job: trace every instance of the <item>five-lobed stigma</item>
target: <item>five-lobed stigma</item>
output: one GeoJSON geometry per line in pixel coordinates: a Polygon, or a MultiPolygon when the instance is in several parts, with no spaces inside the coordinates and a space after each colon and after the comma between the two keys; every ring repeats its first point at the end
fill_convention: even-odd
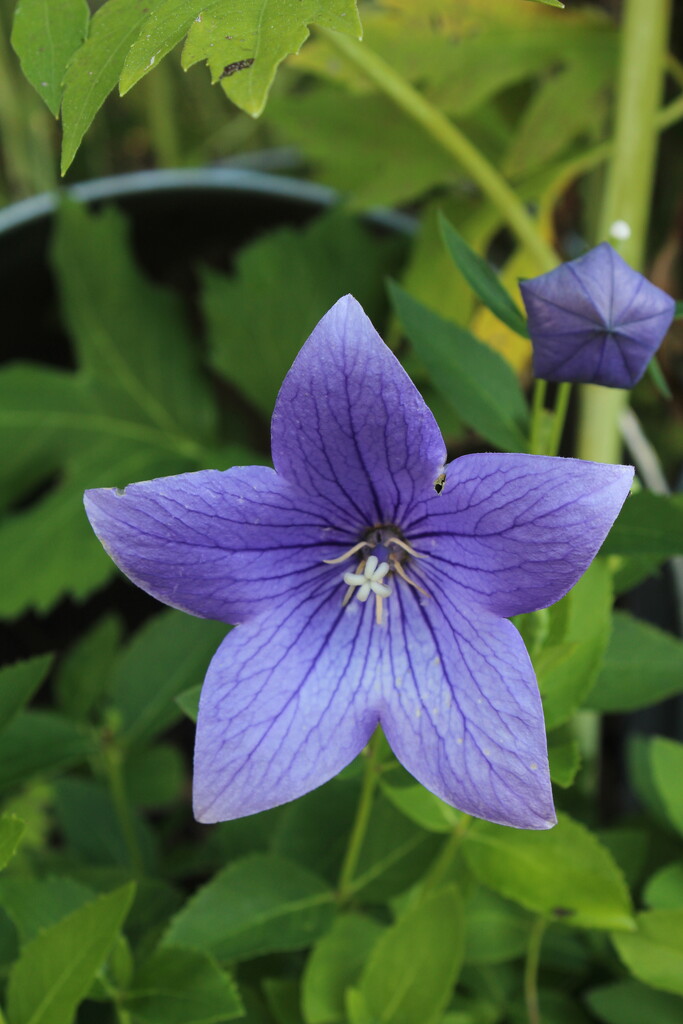
{"type": "Polygon", "coordinates": [[[389,575],[395,574],[427,598],[427,592],[408,576],[403,563],[411,557],[419,558],[426,557],[413,549],[404,539],[388,532],[396,528],[374,527],[367,536],[373,539],[360,541],[342,555],[334,559],[324,560],[325,564],[338,564],[367,549],[377,548],[381,554],[363,554],[354,572],[344,572],[343,581],[348,588],[342,602],[343,607],[347,605],[354,595],[364,604],[373,593],[375,598],[375,616],[377,624],[381,626],[383,619],[383,600],[389,597],[393,591],[386,581],[389,575]]]}

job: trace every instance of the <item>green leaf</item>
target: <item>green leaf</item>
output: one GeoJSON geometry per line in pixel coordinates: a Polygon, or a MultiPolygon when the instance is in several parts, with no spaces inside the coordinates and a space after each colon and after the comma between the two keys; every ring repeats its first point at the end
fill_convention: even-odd
{"type": "Polygon", "coordinates": [[[54,656],[50,654],[45,654],[28,659],[0,668],[0,729],[4,729],[16,715],[31,699],[46,677],[53,663],[54,656]]]}
{"type": "Polygon", "coordinates": [[[644,902],[652,909],[683,909],[683,861],[677,861],[665,866],[658,871],[648,880],[643,893],[644,902]]]}
{"type": "Polygon", "coordinates": [[[55,924],[93,898],[95,894],[92,889],[69,877],[51,877],[40,879],[17,877],[0,878],[0,897],[4,909],[15,925],[22,945],[32,940],[43,930],[55,924]]]}
{"type": "Polygon", "coordinates": [[[566,788],[572,785],[581,765],[581,756],[579,742],[573,735],[570,725],[566,724],[548,732],[548,752],[551,780],[560,786],[566,788]]]}
{"type": "Polygon", "coordinates": [[[274,97],[265,118],[274,126],[279,140],[300,150],[315,170],[316,178],[349,196],[349,207],[354,210],[366,210],[381,204],[395,206],[414,200],[445,183],[452,186],[457,179],[457,170],[451,157],[414,122],[402,114],[388,98],[382,95],[353,96],[335,87],[320,87],[296,95],[296,102],[274,97]],[[411,160],[404,159],[406,152],[411,154],[411,160]],[[344,146],[338,145],[341,138],[345,140],[344,146]]]}
{"type": "Polygon", "coordinates": [[[443,801],[398,768],[380,776],[380,785],[383,793],[395,808],[420,827],[428,831],[446,834],[451,833],[462,816],[460,812],[443,801]]]}
{"type": "Polygon", "coordinates": [[[678,554],[683,554],[683,495],[659,496],[650,492],[642,492],[629,496],[616,522],[601,549],[601,554],[654,555],[666,558],[678,554]]]}
{"type": "Polygon", "coordinates": [[[669,820],[681,835],[683,835],[683,743],[657,736],[650,741],[649,753],[652,778],[669,820]]]}
{"type": "Polygon", "coordinates": [[[187,772],[182,751],[175,745],[168,743],[160,743],[154,746],[132,750],[125,763],[124,779],[127,793],[130,800],[134,805],[147,808],[159,808],[179,800],[182,796],[187,782],[187,772]]]}
{"type": "Polygon", "coordinates": [[[93,15],[87,40],[75,53],[65,73],[62,107],[63,134],[61,171],[64,175],[72,162],[84,135],[104,101],[117,84],[127,54],[148,15],[153,0],[107,0],[93,15]]]}
{"type": "Polygon", "coordinates": [[[203,59],[209,65],[214,83],[220,81],[225,92],[236,105],[254,116],[262,112],[278,65],[287,56],[298,51],[309,35],[308,27],[311,22],[360,38],[361,28],[354,0],[264,0],[247,0],[237,9],[227,0],[161,0],[140,28],[139,35],[127,55],[121,76],[121,93],[125,93],[148,72],[189,32],[182,59],[184,69],[203,59]]]}
{"type": "Polygon", "coordinates": [[[446,218],[440,216],[440,228],[443,239],[455,263],[481,301],[504,323],[521,336],[529,337],[525,319],[487,261],[471,249],[465,240],[446,218]]]}
{"type": "Polygon", "coordinates": [[[212,82],[220,82],[227,96],[239,107],[253,116],[258,116],[263,110],[278,65],[285,57],[298,52],[308,37],[311,23],[358,38],[363,36],[355,0],[246,0],[237,8],[228,0],[218,0],[197,20],[192,23],[182,55],[182,64],[185,69],[204,59],[211,70],[212,82]]]}
{"type": "Polygon", "coordinates": [[[562,0],[531,0],[531,2],[535,2],[543,4],[549,6],[564,9],[566,5],[560,1],[562,0]]]}
{"type": "Polygon", "coordinates": [[[496,352],[480,342],[464,328],[443,319],[416,301],[394,283],[390,281],[389,290],[397,314],[419,358],[429,373],[433,385],[455,408],[460,418],[490,442],[503,450],[525,451],[527,444],[524,432],[528,416],[527,405],[514,372],[496,352]]]}
{"type": "Polygon", "coordinates": [[[382,794],[375,801],[373,812],[359,859],[353,886],[355,893],[360,894],[365,901],[371,903],[383,903],[404,892],[421,878],[439,851],[442,842],[437,835],[425,831],[396,809],[382,794]]]}
{"type": "Polygon", "coordinates": [[[337,777],[320,787],[285,806],[271,830],[270,852],[311,870],[334,885],[338,879],[358,804],[359,785],[354,778],[337,777]]]}
{"type": "Polygon", "coordinates": [[[467,924],[467,937],[465,960],[466,964],[483,965],[500,964],[523,955],[527,947],[532,919],[530,915],[515,905],[487,889],[477,887],[471,897],[466,900],[465,913],[467,924]]]}
{"type": "Polygon", "coordinates": [[[373,947],[384,930],[382,925],[370,918],[353,913],[339,916],[328,933],[323,936],[314,947],[306,963],[302,981],[302,1009],[306,1024],[337,1024],[345,1019],[345,993],[347,988],[356,983],[373,947]]]}
{"type": "Polygon", "coordinates": [[[77,642],[61,660],[56,671],[55,686],[55,698],[59,709],[69,717],[82,721],[87,720],[93,710],[103,698],[107,690],[112,668],[116,658],[123,632],[123,622],[115,615],[111,614],[103,617],[87,632],[77,642]]]}
{"type": "Polygon", "coordinates": [[[305,1024],[300,1009],[301,997],[299,979],[295,977],[264,978],[262,989],[267,1001],[268,1006],[277,1024],[305,1024]]]}
{"type": "Polygon", "coordinates": [[[94,752],[94,744],[90,735],[68,719],[51,711],[24,711],[19,713],[4,731],[0,745],[0,791],[16,786],[41,773],[50,773],[80,763],[94,752]]]}
{"type": "MultiPolygon", "coordinates": [[[[132,444],[123,446],[115,442],[89,448],[69,464],[60,483],[33,505],[4,519],[0,524],[0,562],[4,568],[6,584],[0,591],[0,616],[13,617],[30,608],[43,612],[50,610],[59,598],[66,594],[81,599],[103,584],[116,569],[88,525],[83,508],[83,492],[87,487],[121,484],[162,475],[170,456],[132,444]]],[[[171,463],[177,466],[177,459],[171,458],[171,463]]]]}
{"type": "Polygon", "coordinates": [[[181,717],[174,698],[191,685],[202,681],[215,650],[230,628],[224,624],[193,617],[173,610],[163,612],[145,624],[134,636],[114,666],[110,690],[112,699],[122,718],[121,737],[128,744],[147,742],[181,717]]]}
{"type": "MultiPolygon", "coordinates": [[[[69,777],[58,780],[54,786],[56,798],[56,813],[66,844],[79,860],[95,865],[131,867],[130,841],[121,824],[119,813],[108,790],[100,783],[88,778],[69,777]]],[[[146,870],[152,875],[156,868],[157,852],[156,835],[144,819],[140,818],[133,809],[129,808],[132,831],[146,870]]]]}
{"type": "Polygon", "coordinates": [[[584,700],[596,681],[609,640],[611,625],[612,593],[610,572],[604,560],[598,559],[592,563],[588,570],[571,591],[550,610],[550,640],[533,658],[543,702],[546,727],[553,729],[567,722],[584,700]]]}
{"type": "Polygon", "coordinates": [[[632,889],[638,887],[642,879],[650,853],[651,837],[646,828],[641,828],[625,826],[615,826],[597,830],[596,834],[601,843],[607,848],[622,871],[628,886],[632,889]]]}
{"type": "Polygon", "coordinates": [[[87,35],[90,13],[86,0],[62,0],[57,4],[52,0],[19,0],[15,12],[10,42],[20,59],[23,72],[56,118],[61,104],[63,79],[71,57],[80,46],[87,35]]]}
{"type": "Polygon", "coordinates": [[[590,707],[605,712],[627,712],[650,706],[670,697],[683,692],[683,642],[671,634],[624,611],[614,613],[613,631],[602,668],[595,686],[584,702],[590,707]]]}
{"type": "Polygon", "coordinates": [[[633,929],[630,897],[621,872],[606,848],[584,826],[561,813],[557,825],[549,831],[516,830],[479,821],[466,832],[462,848],[469,867],[480,882],[530,910],[570,925],[604,929],[633,929]]]}
{"type": "Polygon", "coordinates": [[[192,721],[196,723],[198,715],[198,708],[201,691],[203,683],[188,688],[176,696],[175,701],[178,706],[185,715],[192,721]]]}
{"type": "Polygon", "coordinates": [[[647,367],[647,373],[660,395],[670,402],[673,398],[671,390],[656,356],[653,356],[647,367]]]}
{"type": "Polygon", "coordinates": [[[584,998],[590,1010],[605,1024],[643,1024],[648,1021],[658,1024],[679,1024],[683,1016],[683,1000],[674,996],[654,990],[633,980],[624,980],[591,989],[585,993],[584,998]]]}
{"type": "Polygon", "coordinates": [[[445,1010],[462,965],[464,954],[464,920],[460,898],[455,887],[449,886],[429,894],[415,907],[409,910],[379,938],[371,953],[358,988],[370,1012],[379,1024],[436,1024],[445,1010]]]}
{"type": "Polygon", "coordinates": [[[608,22],[601,31],[597,27],[581,48],[575,51],[568,48],[563,67],[544,75],[518,123],[502,168],[507,177],[518,180],[549,165],[568,151],[571,143],[581,137],[595,137],[600,135],[604,119],[609,113],[609,87],[616,73],[619,38],[608,22]]]}
{"type": "Polygon", "coordinates": [[[31,492],[60,467],[65,457],[84,441],[93,427],[94,414],[87,425],[83,419],[88,413],[85,393],[72,373],[44,365],[16,362],[0,369],[0,438],[2,442],[3,458],[0,467],[0,506],[7,507],[31,492]]]}
{"type": "Polygon", "coordinates": [[[4,869],[15,853],[17,846],[25,828],[25,823],[14,814],[4,814],[0,816],[0,870],[4,869]]]}
{"type": "Polygon", "coordinates": [[[163,946],[179,946],[209,953],[222,961],[248,959],[268,953],[302,949],[312,944],[329,926],[334,913],[334,893],[318,878],[303,868],[274,856],[257,854],[232,863],[196,892],[172,921],[163,941],[163,946]]]}
{"type": "Polygon", "coordinates": [[[157,951],[137,970],[123,1004],[134,1016],[135,1020],[151,1024],[221,1024],[225,1021],[242,1016],[244,1012],[236,987],[229,974],[222,970],[210,956],[195,950],[164,948],[157,951]]]}
{"type": "Polygon", "coordinates": [[[8,1015],[13,1024],[71,1024],[77,1006],[86,995],[96,974],[114,943],[131,905],[135,889],[132,883],[86,904],[43,932],[23,947],[20,957],[10,970],[7,999],[8,1015]]]}
{"type": "Polygon", "coordinates": [[[638,798],[651,813],[658,823],[666,827],[671,825],[658,788],[654,780],[651,752],[652,746],[652,738],[635,733],[628,738],[627,753],[630,782],[638,798]]]}
{"type": "MultiPolygon", "coordinates": [[[[76,202],[63,201],[59,207],[51,250],[52,260],[59,282],[63,310],[73,336],[80,365],[89,378],[90,387],[102,411],[156,428],[160,433],[176,438],[180,451],[184,439],[205,442],[214,439],[215,407],[200,368],[199,351],[184,321],[184,312],[179,297],[149,281],[139,270],[132,256],[127,221],[113,205],[95,215],[76,202]]],[[[194,453],[191,442],[187,454],[194,453]]]]}
{"type": "Polygon", "coordinates": [[[270,417],[282,381],[304,341],[318,321],[342,293],[351,292],[371,317],[383,311],[385,300],[381,277],[395,262],[396,240],[378,240],[370,235],[368,229],[349,217],[334,213],[318,218],[302,229],[283,228],[269,234],[241,250],[236,260],[236,273],[233,279],[209,270],[203,273],[202,305],[207,325],[211,360],[215,368],[236,386],[264,417],[270,417]]]}
{"type": "Polygon", "coordinates": [[[613,933],[612,940],[619,955],[634,977],[652,987],[678,995],[683,995],[683,909],[646,911],[637,915],[637,931],[632,933],[613,933]]]}
{"type": "Polygon", "coordinates": [[[120,74],[120,92],[122,96],[146,74],[158,65],[173,47],[183,39],[194,20],[219,4],[222,0],[157,0],[153,10],[144,12],[148,15],[140,27],[140,31],[127,53],[120,74]]]}

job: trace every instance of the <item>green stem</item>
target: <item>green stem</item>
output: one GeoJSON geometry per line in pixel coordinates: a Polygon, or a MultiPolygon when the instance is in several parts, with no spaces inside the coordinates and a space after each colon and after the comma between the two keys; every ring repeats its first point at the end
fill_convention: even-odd
{"type": "Polygon", "coordinates": [[[144,872],[142,856],[135,829],[129,801],[125,789],[125,784],[123,774],[123,759],[121,751],[114,740],[107,738],[104,745],[103,756],[104,767],[112,799],[118,820],[121,828],[129,858],[131,870],[134,877],[139,878],[143,876],[144,872]]]}
{"type": "Polygon", "coordinates": [[[364,44],[340,33],[318,28],[332,46],[359,69],[410,118],[414,121],[467,172],[500,213],[521,244],[533,255],[541,272],[554,268],[558,261],[554,251],[539,234],[536,222],[516,193],[505,179],[454,123],[430,103],[386,62],[364,44]]]}
{"type": "Polygon", "coordinates": [[[153,73],[147,76],[147,111],[150,134],[157,164],[164,167],[176,167],[180,162],[180,145],[175,114],[173,88],[170,65],[166,62],[159,65],[153,73]]]}
{"type": "Polygon", "coordinates": [[[545,402],[547,390],[547,383],[545,380],[536,378],[534,382],[532,400],[532,410],[529,449],[532,454],[543,454],[543,423],[546,411],[545,408],[545,402]]]}
{"type": "MultiPolygon", "coordinates": [[[[539,221],[548,220],[559,199],[567,190],[570,184],[601,165],[612,157],[614,150],[614,140],[610,139],[588,149],[558,167],[557,176],[550,187],[545,190],[539,209],[539,221]]],[[[653,123],[659,133],[683,119],[683,93],[668,104],[658,110],[653,123]]]]}
{"type": "MultiPolygon", "coordinates": [[[[659,106],[667,57],[667,44],[671,10],[671,0],[625,0],[622,30],[615,135],[598,238],[608,238],[610,225],[617,220],[625,220],[631,228],[631,237],[620,246],[620,252],[631,265],[640,270],[644,256],[647,226],[653,187],[658,134],[655,119],[659,106]]],[[[628,392],[591,385],[583,388],[581,394],[581,412],[578,434],[578,453],[582,458],[618,463],[621,453],[618,419],[628,397],[628,392]]]]}
{"type": "Polygon", "coordinates": [[[454,861],[465,834],[472,821],[471,816],[463,813],[450,835],[443,845],[425,878],[423,885],[423,893],[437,887],[446,877],[451,866],[454,861]]]}
{"type": "Polygon", "coordinates": [[[338,899],[344,903],[352,893],[352,884],[370,819],[375,791],[379,780],[378,750],[381,734],[378,728],[366,748],[366,760],[360,796],[355,818],[339,877],[338,888],[338,899]]]}
{"type": "Polygon", "coordinates": [[[527,1014],[528,1024],[541,1024],[541,1020],[538,995],[538,975],[542,942],[548,922],[544,917],[539,916],[534,922],[530,932],[524,972],[524,995],[527,1014]]]}
{"type": "Polygon", "coordinates": [[[556,397],[552,429],[547,454],[552,456],[557,455],[561,442],[572,390],[572,384],[568,382],[561,382],[558,387],[556,397]]]}

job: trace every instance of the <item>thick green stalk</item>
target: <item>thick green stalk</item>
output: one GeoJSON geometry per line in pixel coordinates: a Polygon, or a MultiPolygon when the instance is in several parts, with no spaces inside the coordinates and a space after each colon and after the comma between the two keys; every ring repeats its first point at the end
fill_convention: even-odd
{"type": "MultiPolygon", "coordinates": [[[[636,270],[642,267],[647,236],[647,228],[653,188],[658,132],[655,120],[660,102],[667,57],[667,45],[671,12],[671,0],[624,0],[614,142],[598,235],[599,240],[608,238],[610,226],[617,220],[625,220],[631,228],[630,237],[619,245],[620,252],[636,270]]],[[[583,458],[597,461],[619,462],[621,453],[619,416],[627,401],[627,392],[588,384],[582,390],[577,453],[583,458]]]]}
{"type": "Polygon", "coordinates": [[[359,69],[410,118],[422,127],[424,131],[462,167],[498,210],[519,241],[534,256],[540,271],[546,271],[556,266],[558,261],[555,253],[539,234],[537,224],[514,190],[496,169],[451,120],[430,103],[385,61],[365,45],[341,33],[319,29],[332,46],[359,69]]]}

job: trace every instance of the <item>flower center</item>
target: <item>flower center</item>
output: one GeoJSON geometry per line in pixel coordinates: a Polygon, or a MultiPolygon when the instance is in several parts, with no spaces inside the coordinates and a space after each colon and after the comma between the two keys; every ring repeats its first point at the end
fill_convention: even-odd
{"type": "Polygon", "coordinates": [[[359,601],[365,603],[372,593],[375,598],[376,623],[382,625],[383,600],[391,595],[392,589],[385,580],[389,576],[397,576],[426,596],[426,591],[407,575],[404,566],[412,557],[417,558],[427,557],[414,550],[393,525],[371,527],[366,533],[364,538],[339,557],[323,561],[327,564],[338,564],[359,553],[361,558],[354,572],[348,571],[343,574],[343,581],[348,588],[342,602],[343,606],[348,604],[354,594],[359,601]]]}

